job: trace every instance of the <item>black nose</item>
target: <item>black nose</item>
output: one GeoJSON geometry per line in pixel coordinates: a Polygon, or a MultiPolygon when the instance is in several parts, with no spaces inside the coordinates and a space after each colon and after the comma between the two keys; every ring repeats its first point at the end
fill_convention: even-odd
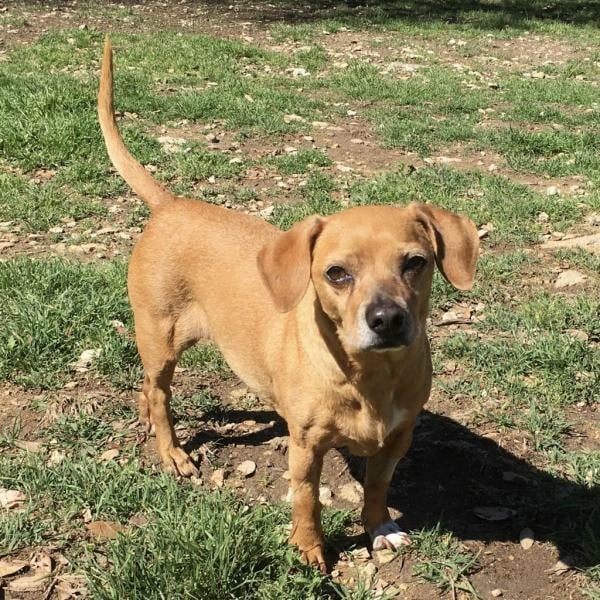
{"type": "Polygon", "coordinates": [[[406,318],[406,310],[389,298],[383,298],[377,299],[368,306],[366,310],[366,321],[371,330],[378,334],[381,338],[388,338],[396,336],[400,334],[406,318]]]}

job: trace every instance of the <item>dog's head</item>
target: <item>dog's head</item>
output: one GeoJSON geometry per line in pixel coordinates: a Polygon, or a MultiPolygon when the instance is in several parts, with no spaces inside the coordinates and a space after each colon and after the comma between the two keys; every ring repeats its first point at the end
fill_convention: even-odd
{"type": "Polygon", "coordinates": [[[434,264],[438,267],[446,279],[458,289],[465,290],[472,286],[479,246],[476,227],[469,219],[430,205],[412,204],[404,208],[377,206],[355,207],[328,217],[312,216],[299,223],[264,247],[258,257],[259,269],[278,309],[283,312],[291,311],[302,299],[311,281],[323,311],[336,326],[339,338],[348,352],[354,354],[370,351],[389,351],[409,346],[420,332],[427,316],[434,264]]]}

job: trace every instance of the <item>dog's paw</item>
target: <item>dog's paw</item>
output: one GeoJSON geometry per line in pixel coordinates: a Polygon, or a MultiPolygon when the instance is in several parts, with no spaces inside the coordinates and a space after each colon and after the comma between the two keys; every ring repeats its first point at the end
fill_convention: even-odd
{"type": "Polygon", "coordinates": [[[176,476],[189,477],[196,476],[200,473],[189,456],[181,447],[172,447],[168,453],[168,458],[164,458],[164,466],[166,471],[171,473],[176,476]]]}
{"type": "Polygon", "coordinates": [[[327,567],[324,555],[324,550],[322,545],[318,545],[318,546],[306,551],[301,550],[301,559],[303,563],[313,566],[319,569],[321,573],[326,574],[327,572],[327,567]]]}
{"type": "Polygon", "coordinates": [[[371,534],[373,546],[373,550],[381,550],[386,549],[395,550],[404,545],[410,545],[411,543],[410,537],[393,521],[389,521],[376,528],[371,534]]]}

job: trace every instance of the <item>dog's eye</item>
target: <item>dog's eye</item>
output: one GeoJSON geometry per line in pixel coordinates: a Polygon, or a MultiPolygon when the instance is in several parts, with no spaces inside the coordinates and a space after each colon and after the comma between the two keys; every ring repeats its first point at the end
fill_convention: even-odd
{"type": "Polygon", "coordinates": [[[403,267],[403,272],[410,272],[415,273],[420,271],[424,268],[427,263],[427,261],[425,257],[418,255],[414,255],[407,259],[403,267]]]}
{"type": "Polygon", "coordinates": [[[338,285],[348,283],[352,281],[352,277],[343,267],[339,266],[332,266],[324,273],[329,281],[338,285]]]}

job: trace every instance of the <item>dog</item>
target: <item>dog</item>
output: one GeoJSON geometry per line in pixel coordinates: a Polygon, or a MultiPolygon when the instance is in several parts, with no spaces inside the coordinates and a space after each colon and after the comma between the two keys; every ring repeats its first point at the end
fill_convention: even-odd
{"type": "Polygon", "coordinates": [[[134,316],[136,341],[145,373],[138,406],[140,421],[155,432],[158,452],[165,469],[183,477],[197,474],[197,469],[176,438],[169,404],[173,374],[181,353],[200,340],[210,340],[218,346],[234,373],[282,415],[289,428],[289,467],[293,504],[290,542],[299,548],[303,561],[326,571],[323,534],[320,521],[319,484],[324,455],[332,447],[346,447],[354,454],[366,457],[362,521],[375,550],[410,544],[409,537],[390,516],[385,498],[396,466],[410,446],[416,419],[431,393],[432,369],[429,344],[425,329],[435,264],[451,284],[462,291],[472,287],[479,250],[478,231],[470,219],[431,205],[414,203],[405,207],[365,206],[350,208],[329,216],[311,215],[284,232],[261,219],[196,200],[177,197],[164,188],[130,155],[119,133],[113,110],[112,46],[106,38],[98,97],[99,120],[109,156],[116,170],[151,209],[151,217],[132,253],[128,275],[128,292],[134,316]]]}

